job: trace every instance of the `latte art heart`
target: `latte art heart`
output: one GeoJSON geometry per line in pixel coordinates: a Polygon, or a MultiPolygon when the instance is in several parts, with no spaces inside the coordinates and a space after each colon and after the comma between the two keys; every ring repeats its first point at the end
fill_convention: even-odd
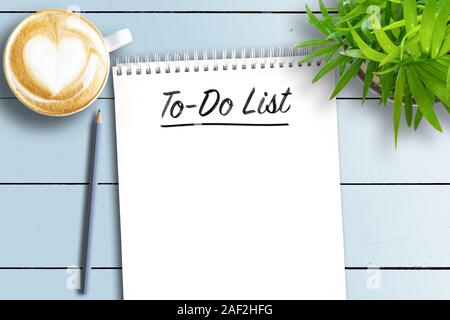
{"type": "Polygon", "coordinates": [[[87,63],[87,56],[86,49],[83,42],[75,37],[62,39],[56,44],[46,37],[41,35],[37,35],[29,40],[26,44],[24,50],[24,63],[28,66],[30,71],[55,95],[72,82],[75,81],[82,71],[87,63]]]}
{"type": "Polygon", "coordinates": [[[109,55],[106,49],[102,36],[94,26],[83,17],[64,10],[53,10],[35,13],[25,20],[13,31],[5,47],[4,64],[5,75],[11,88],[20,100],[35,111],[50,115],[70,114],[82,109],[95,99],[105,84],[108,75],[109,63],[109,55]]]}

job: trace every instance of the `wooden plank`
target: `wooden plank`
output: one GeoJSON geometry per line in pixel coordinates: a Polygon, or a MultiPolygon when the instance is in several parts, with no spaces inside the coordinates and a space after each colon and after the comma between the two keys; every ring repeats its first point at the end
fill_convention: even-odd
{"type": "MultiPolygon", "coordinates": [[[[0,299],[122,299],[121,270],[91,270],[91,285],[90,290],[86,296],[80,295],[75,291],[68,288],[67,283],[72,271],[64,270],[0,270],[0,299]]],[[[442,271],[417,271],[405,270],[401,271],[355,270],[347,270],[346,274],[347,282],[347,299],[450,299],[450,293],[448,289],[450,283],[450,272],[446,270],[442,271]]]]}
{"type": "Polygon", "coordinates": [[[88,290],[86,295],[81,295],[74,289],[72,280],[74,276],[74,269],[48,270],[23,269],[21,270],[0,270],[0,299],[52,299],[61,300],[72,299],[76,300],[93,299],[122,299],[122,283],[121,270],[91,270],[89,277],[89,281],[88,290]]]}
{"type": "Polygon", "coordinates": [[[99,175],[100,182],[117,182],[116,156],[113,100],[98,100],[89,109],[70,117],[62,118],[55,118],[42,116],[25,108],[16,100],[0,100],[0,145],[2,149],[2,157],[0,169],[0,183],[42,183],[46,182],[53,183],[82,183],[88,181],[90,135],[96,110],[100,108],[104,121],[104,144],[102,145],[99,175]]]}
{"type": "MultiPolygon", "coordinates": [[[[0,186],[0,203],[2,203],[2,221],[0,229],[0,268],[19,267],[65,267],[80,264],[82,251],[82,231],[86,208],[87,186],[63,186],[59,185],[43,186],[30,185],[32,186],[0,186]]],[[[118,186],[102,185],[99,189],[97,200],[97,205],[93,219],[92,248],[92,266],[101,267],[116,267],[121,265],[118,198],[118,186]]]]}
{"type": "Polygon", "coordinates": [[[360,100],[338,100],[338,108],[339,139],[340,153],[341,182],[346,183],[450,183],[450,171],[446,169],[450,160],[450,117],[441,105],[436,107],[444,132],[440,133],[435,130],[424,120],[417,131],[408,128],[403,118],[399,134],[398,148],[395,150],[392,117],[392,103],[385,108],[379,105],[377,100],[367,101],[362,108],[360,100]]]}
{"type": "Polygon", "coordinates": [[[450,217],[448,208],[450,201],[450,186],[421,186],[414,185],[410,186],[342,186],[343,208],[344,212],[343,217],[345,236],[346,267],[366,267],[372,265],[383,267],[450,267],[450,252],[448,248],[450,241],[450,217]]]}
{"type": "MultiPolygon", "coordinates": [[[[78,0],[76,2],[68,0],[60,0],[42,1],[38,2],[29,0],[17,0],[13,2],[1,2],[0,6],[0,10],[25,10],[32,11],[50,8],[68,8],[77,5],[81,10],[112,11],[119,11],[126,10],[139,11],[143,10],[152,11],[154,10],[159,11],[190,11],[194,10],[203,11],[221,11],[225,10],[230,11],[292,11],[305,10],[305,3],[308,3],[313,10],[319,10],[318,2],[309,0],[284,0],[280,1],[276,0],[264,0],[266,1],[248,0],[244,1],[234,0],[223,1],[217,0],[195,0],[187,1],[179,0],[171,1],[149,0],[109,1],[100,1],[78,0]]],[[[324,2],[328,7],[337,6],[334,0],[325,0],[324,2]]]]}
{"type": "MultiPolygon", "coordinates": [[[[447,209],[450,196],[450,186],[343,186],[342,189],[346,263],[347,267],[366,267],[372,265],[383,267],[450,267],[450,255],[447,248],[450,241],[450,216],[447,209]]],[[[50,267],[64,267],[78,264],[80,252],[82,220],[85,214],[84,199],[86,195],[87,186],[59,185],[20,185],[18,186],[0,186],[0,203],[2,203],[2,224],[0,228],[0,267],[21,267],[25,266],[50,267]]],[[[95,215],[92,265],[100,267],[121,267],[118,201],[117,185],[101,185],[98,198],[98,208],[95,215]]]]}
{"type": "MultiPolygon", "coordinates": [[[[353,99],[357,98],[358,99],[362,97],[363,88],[362,81],[358,78],[349,82],[349,84],[345,87],[343,89],[338,95],[339,100],[340,99],[344,99],[349,98],[353,99]]],[[[378,98],[379,96],[370,90],[369,91],[367,97],[370,99],[378,98]]],[[[337,82],[339,78],[336,71],[336,80],[337,82]]]]}
{"type": "Polygon", "coordinates": [[[347,298],[350,299],[450,299],[450,291],[448,289],[450,285],[450,270],[426,270],[422,271],[406,270],[400,271],[356,270],[351,270],[346,272],[347,286],[347,298]]]}

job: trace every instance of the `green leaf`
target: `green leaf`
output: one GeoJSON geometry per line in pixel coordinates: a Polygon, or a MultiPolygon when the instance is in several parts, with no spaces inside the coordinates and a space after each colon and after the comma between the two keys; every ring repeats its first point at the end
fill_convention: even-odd
{"type": "Polygon", "coordinates": [[[447,99],[450,99],[450,69],[449,67],[447,74],[446,89],[446,95],[447,99]]]}
{"type": "Polygon", "coordinates": [[[446,55],[442,56],[436,59],[436,61],[443,62],[450,62],[450,57],[449,55],[446,55]]]}
{"type": "Polygon", "coordinates": [[[359,48],[364,55],[369,59],[380,62],[381,61],[386,57],[386,54],[379,52],[376,50],[372,48],[361,39],[361,38],[351,25],[348,23],[349,26],[353,37],[359,48]]]}
{"type": "Polygon", "coordinates": [[[446,0],[440,9],[436,19],[434,22],[434,28],[431,47],[432,53],[432,57],[434,58],[439,55],[440,50],[443,43],[444,37],[445,36],[447,20],[449,16],[450,6],[450,1],[446,0]]]}
{"type": "Polygon", "coordinates": [[[411,127],[412,122],[413,108],[412,103],[413,105],[411,93],[408,88],[409,87],[405,86],[404,106],[405,108],[405,116],[407,123],[408,127],[411,127]]]}
{"type": "Polygon", "coordinates": [[[438,131],[442,132],[441,126],[437,117],[433,106],[434,102],[432,98],[428,92],[423,85],[418,74],[413,66],[409,65],[406,69],[407,78],[410,89],[413,96],[418,105],[419,110],[431,125],[438,131]]]}
{"type": "Polygon", "coordinates": [[[341,16],[344,16],[346,14],[344,0],[338,0],[337,3],[338,14],[341,16]]]}
{"type": "MultiPolygon", "coordinates": [[[[450,50],[450,32],[449,34],[448,30],[444,40],[444,41],[438,55],[440,56],[444,56],[447,55],[450,50]]],[[[447,31],[449,28],[447,26],[447,31]]]]}
{"type": "Polygon", "coordinates": [[[327,54],[331,52],[336,51],[343,45],[340,44],[337,44],[329,46],[320,48],[314,51],[308,55],[301,58],[299,62],[302,63],[309,61],[317,57],[327,54]]]}
{"type": "Polygon", "coordinates": [[[378,42],[383,50],[388,54],[396,51],[397,47],[390,39],[386,34],[381,28],[375,28],[374,31],[374,33],[376,37],[378,42]]]}
{"type": "Polygon", "coordinates": [[[383,27],[383,30],[386,31],[392,30],[404,27],[406,24],[406,23],[404,19],[403,20],[399,20],[391,23],[391,24],[388,25],[383,27]]]}
{"type": "Polygon", "coordinates": [[[326,27],[313,13],[308,6],[309,5],[305,5],[307,13],[307,15],[309,18],[309,22],[314,26],[321,32],[326,36],[327,36],[330,32],[326,27]]]}
{"type": "Polygon", "coordinates": [[[328,12],[328,10],[324,4],[322,0],[319,0],[319,4],[322,15],[324,19],[324,22],[323,22],[328,29],[328,30],[332,31],[336,28],[335,27],[328,12]]]}
{"type": "Polygon", "coordinates": [[[344,56],[353,57],[351,58],[365,59],[365,57],[362,53],[361,50],[357,49],[346,49],[348,50],[341,51],[340,54],[344,56]]]}
{"type": "Polygon", "coordinates": [[[361,5],[360,5],[356,7],[343,17],[339,19],[339,24],[342,24],[359,16],[366,13],[366,7],[361,5]]]}
{"type": "Polygon", "coordinates": [[[334,39],[335,41],[342,42],[342,37],[347,37],[348,33],[349,32],[343,31],[335,30],[337,31],[335,31],[331,33],[324,39],[329,40],[330,40],[334,39]]]}
{"type": "Polygon", "coordinates": [[[404,17],[405,17],[404,21],[406,29],[407,33],[408,32],[414,28],[417,24],[418,19],[417,18],[417,9],[416,0],[405,0],[403,5],[404,17]]]}
{"type": "Polygon", "coordinates": [[[375,61],[369,60],[367,64],[367,66],[364,79],[363,86],[362,103],[364,103],[368,93],[370,87],[372,83],[373,77],[373,73],[376,69],[377,65],[375,61]]]}
{"type": "Polygon", "coordinates": [[[380,66],[382,66],[386,64],[390,63],[398,59],[400,59],[400,56],[401,50],[399,46],[398,48],[390,53],[380,62],[380,66]]]}
{"type": "MultiPolygon", "coordinates": [[[[423,51],[427,54],[430,53],[432,36],[433,32],[433,28],[435,20],[436,7],[437,3],[436,0],[427,0],[423,13],[423,18],[421,22],[419,35],[420,39],[420,43],[423,51]]],[[[424,114],[425,118],[427,116],[424,114]]]]}
{"type": "Polygon", "coordinates": [[[408,30],[406,31],[410,31],[417,26],[417,22],[420,22],[422,19],[422,15],[417,15],[415,21],[413,17],[409,18],[412,19],[413,23],[412,23],[408,21],[408,25],[406,20],[406,19],[399,20],[395,21],[388,25],[383,27],[382,29],[385,31],[387,31],[402,28],[404,27],[408,30]],[[409,27],[407,27],[405,26],[409,25],[409,27]]]}
{"type": "Polygon", "coordinates": [[[357,73],[360,67],[364,60],[360,59],[356,59],[350,66],[342,75],[338,81],[334,90],[331,96],[330,95],[330,99],[333,99],[345,86],[357,73]]]}
{"type": "Polygon", "coordinates": [[[344,55],[344,60],[339,64],[338,73],[338,74],[340,77],[343,73],[347,64],[350,59],[349,57],[345,56],[344,55]]]}
{"type": "Polygon", "coordinates": [[[416,35],[420,30],[420,26],[416,26],[405,34],[401,42],[400,47],[401,51],[400,52],[400,58],[402,61],[403,57],[403,53],[405,49],[406,48],[410,48],[411,52],[411,55],[413,55],[419,51],[419,46],[417,45],[420,40],[420,36],[416,35]]]}
{"type": "Polygon", "coordinates": [[[396,21],[401,19],[404,17],[403,10],[403,1],[398,0],[396,4],[392,6],[392,20],[396,21]]]}
{"type": "Polygon", "coordinates": [[[386,25],[390,23],[391,18],[393,15],[392,11],[391,10],[391,3],[388,1],[386,4],[384,12],[385,12],[384,15],[383,24],[386,25]]]}
{"type": "MultiPolygon", "coordinates": [[[[354,29],[358,29],[362,28],[364,23],[366,20],[367,19],[362,19],[359,21],[354,25],[353,26],[354,29]]],[[[350,32],[350,28],[346,27],[339,26],[336,26],[335,30],[346,32],[350,32]]]]}
{"type": "Polygon", "coordinates": [[[369,16],[361,20],[361,26],[359,27],[357,26],[358,24],[352,27],[356,30],[360,29],[361,33],[362,33],[362,37],[365,41],[366,43],[370,44],[376,41],[376,37],[373,34],[373,29],[371,23],[368,22],[373,19],[369,16]]]}
{"type": "Polygon", "coordinates": [[[325,65],[314,77],[312,82],[314,83],[320,79],[326,74],[340,64],[345,58],[344,56],[338,55],[333,59],[328,61],[325,65]]]}
{"type": "Polygon", "coordinates": [[[386,106],[387,104],[388,99],[390,96],[394,85],[394,74],[391,72],[387,72],[389,73],[383,74],[381,76],[381,90],[382,88],[381,96],[381,100],[382,104],[386,106]]]}
{"type": "Polygon", "coordinates": [[[440,100],[450,114],[450,101],[447,97],[446,92],[446,83],[437,78],[432,74],[427,71],[418,64],[416,66],[416,70],[419,74],[422,81],[427,89],[429,90],[440,100]]]}
{"type": "Polygon", "coordinates": [[[448,66],[445,66],[439,63],[437,59],[432,61],[424,61],[420,63],[420,66],[432,74],[437,78],[445,82],[447,81],[448,66]]]}
{"type": "Polygon", "coordinates": [[[393,40],[396,41],[398,41],[404,33],[403,31],[405,30],[402,29],[393,29],[395,30],[390,30],[384,31],[388,33],[390,32],[394,38],[393,40]]]}
{"type": "Polygon", "coordinates": [[[334,41],[335,40],[317,39],[311,39],[303,41],[296,45],[296,48],[305,48],[314,46],[318,46],[333,43],[334,41]]]}
{"type": "Polygon", "coordinates": [[[405,76],[404,69],[400,67],[397,77],[395,86],[394,101],[394,114],[393,118],[394,122],[394,129],[395,147],[397,147],[398,133],[400,125],[400,122],[402,110],[405,84],[405,76]]]}
{"type": "Polygon", "coordinates": [[[423,116],[422,112],[418,109],[417,108],[416,113],[414,121],[414,130],[417,130],[418,127],[423,117],[423,116]]]}
{"type": "Polygon", "coordinates": [[[323,56],[323,60],[325,63],[339,55],[339,52],[331,52],[323,56]]]}
{"type": "MultiPolygon", "coordinates": [[[[393,73],[391,72],[395,71],[399,69],[399,66],[398,65],[394,65],[394,66],[388,68],[386,67],[382,68],[382,71],[374,72],[374,74],[378,75],[382,76],[380,75],[385,75],[389,73],[393,73]]],[[[381,64],[380,65],[381,67],[381,64]]]]}

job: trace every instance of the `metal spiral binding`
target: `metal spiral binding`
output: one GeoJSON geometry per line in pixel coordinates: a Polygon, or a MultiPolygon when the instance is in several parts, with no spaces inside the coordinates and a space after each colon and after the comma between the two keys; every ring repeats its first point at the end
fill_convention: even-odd
{"type": "MultiPolygon", "coordinates": [[[[249,68],[254,69],[258,68],[262,69],[267,68],[302,67],[297,58],[311,53],[318,48],[283,48],[271,48],[267,50],[263,48],[257,50],[253,48],[248,54],[247,49],[241,49],[239,53],[236,49],[231,50],[231,55],[226,48],[222,50],[221,56],[219,56],[216,50],[212,50],[211,56],[208,56],[208,51],[204,50],[200,60],[198,51],[194,51],[192,55],[186,50],[182,55],[178,52],[173,54],[165,53],[162,62],[159,53],[155,53],[153,57],[149,54],[142,56],[117,58],[116,63],[116,73],[118,76],[125,75],[133,75],[171,73],[209,71],[246,69],[249,68]]],[[[306,66],[311,66],[315,64],[319,66],[321,62],[320,58],[307,63],[306,66]]]]}

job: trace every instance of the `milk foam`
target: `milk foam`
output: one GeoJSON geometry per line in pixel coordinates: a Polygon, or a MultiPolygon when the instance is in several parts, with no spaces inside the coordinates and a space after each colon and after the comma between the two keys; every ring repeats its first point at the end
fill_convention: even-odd
{"type": "Polygon", "coordinates": [[[24,47],[24,60],[26,65],[33,74],[55,95],[77,78],[77,77],[84,68],[87,62],[87,51],[82,41],[74,37],[70,38],[63,38],[56,44],[46,37],[41,35],[37,35],[29,40],[24,47]]]}
{"type": "Polygon", "coordinates": [[[46,15],[38,13],[27,20],[13,32],[5,50],[5,63],[4,68],[9,84],[13,90],[23,102],[37,111],[48,114],[61,112],[74,112],[88,104],[96,97],[105,82],[109,66],[109,57],[104,44],[103,39],[93,26],[79,16],[62,11],[52,11],[46,15]],[[21,58],[16,59],[17,52],[21,58]]]}

